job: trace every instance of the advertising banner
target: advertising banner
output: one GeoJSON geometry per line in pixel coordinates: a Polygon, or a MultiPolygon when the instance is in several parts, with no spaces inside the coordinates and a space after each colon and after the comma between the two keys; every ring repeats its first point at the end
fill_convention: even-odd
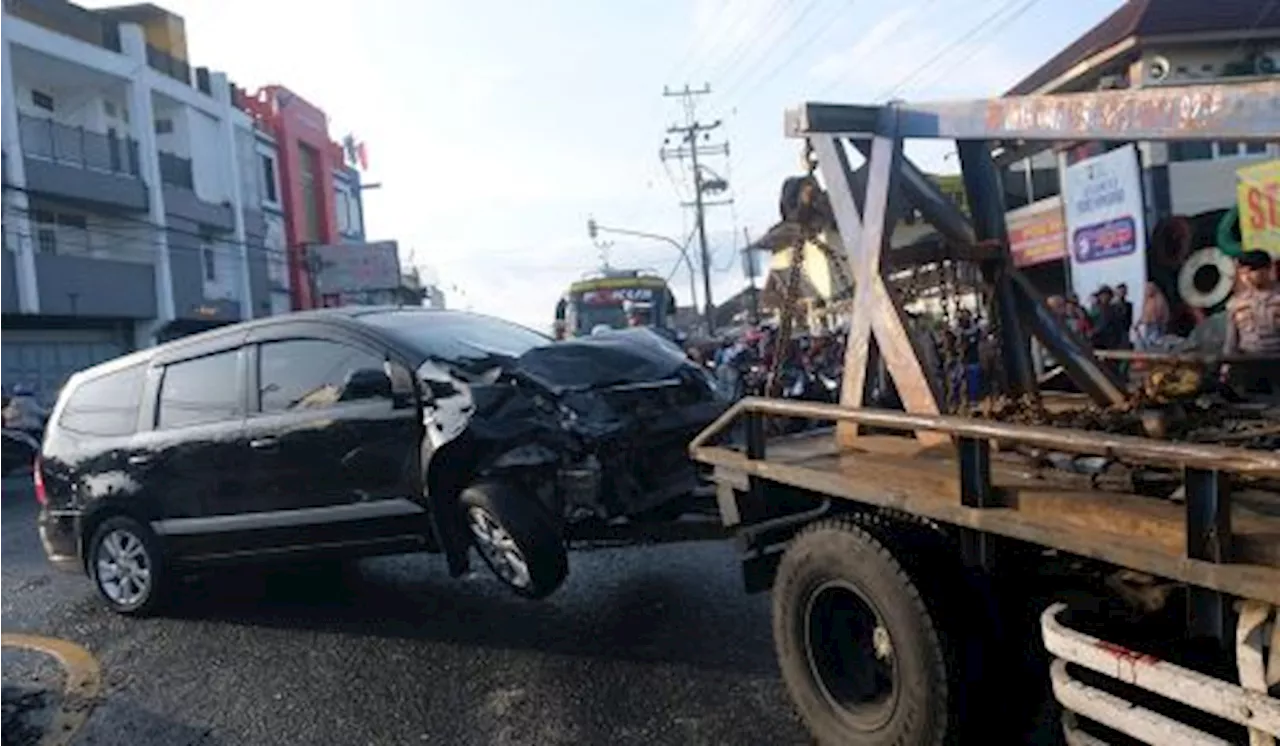
{"type": "Polygon", "coordinates": [[[391,290],[400,286],[401,276],[397,241],[382,241],[378,242],[310,246],[308,250],[308,257],[315,280],[315,290],[323,296],[381,290],[391,290]]]}
{"type": "Polygon", "coordinates": [[[1128,299],[1134,304],[1134,317],[1140,319],[1146,279],[1146,252],[1143,201],[1137,149],[1131,144],[1068,166],[1064,175],[1064,207],[1073,289],[1087,306],[1089,297],[1102,285],[1127,284],[1129,291],[1128,299]]]}
{"type": "Polygon", "coordinates": [[[1243,249],[1264,249],[1280,259],[1280,168],[1280,159],[1266,162],[1237,169],[1237,188],[1239,220],[1243,249]]]}
{"type": "Polygon", "coordinates": [[[1060,197],[1054,196],[1008,212],[1006,218],[1011,255],[1015,266],[1028,267],[1052,261],[1061,261],[1067,257],[1066,234],[1062,201],[1060,197]]]}

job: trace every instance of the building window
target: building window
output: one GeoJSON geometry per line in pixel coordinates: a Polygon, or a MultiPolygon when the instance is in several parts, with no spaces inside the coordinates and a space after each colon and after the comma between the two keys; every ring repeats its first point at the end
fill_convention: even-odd
{"type": "Polygon", "coordinates": [[[302,241],[315,243],[322,240],[322,208],[320,202],[322,198],[321,186],[323,182],[319,172],[319,155],[313,148],[299,144],[299,155],[301,164],[300,183],[303,204],[302,241]]]}
{"type": "Polygon", "coordinates": [[[174,122],[170,119],[155,119],[155,133],[159,135],[173,134],[174,130],[174,122]]]}
{"type": "Polygon", "coordinates": [[[213,246],[206,243],[201,247],[204,278],[205,282],[217,282],[217,264],[215,250],[213,246]]]}
{"type": "Polygon", "coordinates": [[[36,107],[50,112],[54,112],[54,101],[51,95],[38,91],[33,90],[31,94],[32,103],[36,107]]]}
{"type": "Polygon", "coordinates": [[[36,250],[43,253],[56,254],[58,246],[56,222],[56,216],[52,212],[44,210],[33,210],[31,214],[36,233],[36,250]]]}
{"type": "Polygon", "coordinates": [[[340,233],[345,234],[352,232],[349,209],[350,199],[350,195],[340,188],[335,190],[335,210],[337,219],[338,229],[340,233]]]}
{"type": "Polygon", "coordinates": [[[1202,141],[1176,141],[1169,144],[1169,162],[1217,159],[1262,154],[1267,153],[1267,144],[1263,142],[1219,141],[1212,142],[1202,141]]]}
{"type": "Polygon", "coordinates": [[[265,198],[268,202],[275,203],[279,202],[277,187],[274,158],[270,155],[260,154],[261,165],[264,187],[265,198]]]}

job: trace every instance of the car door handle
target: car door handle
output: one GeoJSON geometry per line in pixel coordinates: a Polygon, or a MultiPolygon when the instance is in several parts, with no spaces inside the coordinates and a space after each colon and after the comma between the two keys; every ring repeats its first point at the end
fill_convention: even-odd
{"type": "Polygon", "coordinates": [[[278,438],[269,436],[250,440],[249,443],[250,448],[257,450],[270,450],[276,448],[278,444],[278,438]]]}
{"type": "Polygon", "coordinates": [[[131,465],[137,466],[149,464],[152,460],[152,456],[148,454],[135,454],[128,457],[128,463],[131,465]]]}

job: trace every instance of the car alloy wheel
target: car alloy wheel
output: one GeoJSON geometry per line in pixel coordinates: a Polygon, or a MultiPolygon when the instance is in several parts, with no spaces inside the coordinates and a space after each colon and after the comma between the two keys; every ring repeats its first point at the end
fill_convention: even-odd
{"type": "Polygon", "coordinates": [[[487,510],[478,506],[471,506],[467,513],[469,527],[474,537],[477,548],[491,568],[507,583],[518,589],[528,589],[532,582],[532,578],[527,561],[514,538],[487,510]]]}
{"type": "Polygon", "coordinates": [[[133,607],[141,605],[152,591],[152,561],[141,538],[124,528],[114,528],[99,543],[95,559],[97,581],[104,595],[112,602],[121,607],[133,607]]]}

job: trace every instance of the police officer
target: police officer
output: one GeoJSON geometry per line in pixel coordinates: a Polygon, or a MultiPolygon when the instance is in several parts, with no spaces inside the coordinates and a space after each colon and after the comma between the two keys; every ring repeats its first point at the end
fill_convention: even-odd
{"type": "MultiPolygon", "coordinates": [[[[1226,306],[1226,332],[1223,350],[1223,356],[1246,355],[1266,356],[1273,359],[1280,359],[1280,290],[1277,286],[1271,257],[1266,251],[1251,250],[1244,253],[1237,261],[1238,287],[1226,306]]],[[[1249,363],[1223,364],[1223,376],[1232,378],[1252,391],[1280,393],[1280,376],[1274,371],[1275,365],[1249,363]]]]}

